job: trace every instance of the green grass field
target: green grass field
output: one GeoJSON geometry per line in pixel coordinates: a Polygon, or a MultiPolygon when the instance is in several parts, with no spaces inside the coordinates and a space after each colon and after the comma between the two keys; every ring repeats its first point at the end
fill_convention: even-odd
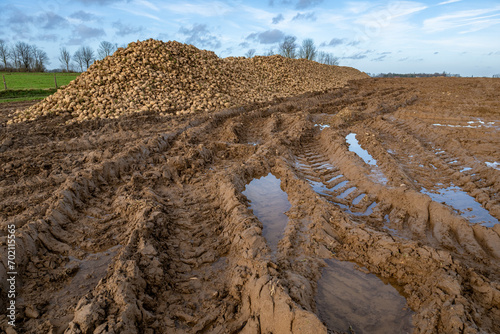
{"type": "MultiPolygon", "coordinates": [[[[0,75],[4,75],[7,86],[7,89],[11,90],[28,89],[40,89],[55,88],[54,77],[54,73],[27,73],[5,72],[0,72],[0,75]]],[[[80,73],[55,73],[56,78],[58,86],[67,85],[71,81],[77,77],[80,73]]],[[[5,90],[3,82],[3,78],[1,78],[0,86],[0,90],[5,90]]]]}
{"type": "MultiPolygon", "coordinates": [[[[56,92],[54,78],[54,73],[30,73],[0,72],[0,103],[20,101],[24,101],[42,99],[56,92]],[[2,75],[5,77],[5,81],[7,85],[7,91],[5,88],[2,75]]],[[[58,87],[65,86],[79,75],[79,73],[55,73],[58,87]]]]}

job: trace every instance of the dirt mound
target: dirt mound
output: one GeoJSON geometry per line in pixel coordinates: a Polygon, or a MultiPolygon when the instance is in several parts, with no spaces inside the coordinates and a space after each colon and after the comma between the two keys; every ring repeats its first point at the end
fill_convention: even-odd
{"type": "Polygon", "coordinates": [[[352,68],[325,65],[310,61],[284,58],[278,55],[267,57],[256,56],[250,59],[242,57],[220,59],[215,53],[177,42],[164,42],[150,39],[146,41],[131,43],[126,49],[120,48],[114,54],[101,61],[97,61],[84,73],[67,86],[35,106],[18,113],[17,122],[32,120],[42,115],[59,114],[69,114],[77,121],[95,118],[113,118],[119,115],[145,111],[150,111],[166,114],[176,113],[181,114],[220,109],[255,102],[269,101],[277,97],[286,97],[313,91],[319,91],[344,86],[348,80],[368,77],[364,73],[352,68]]]}

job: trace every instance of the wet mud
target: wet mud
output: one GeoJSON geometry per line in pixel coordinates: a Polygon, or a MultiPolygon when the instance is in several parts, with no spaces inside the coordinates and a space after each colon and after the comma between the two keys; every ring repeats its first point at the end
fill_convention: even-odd
{"type": "MultiPolygon", "coordinates": [[[[214,112],[170,117],[144,112],[115,119],[98,119],[69,124],[64,116],[43,117],[34,122],[5,125],[10,113],[1,108],[0,161],[0,254],[6,254],[7,224],[16,225],[16,261],[18,268],[17,333],[312,333],[384,332],[434,333],[499,333],[500,325],[500,171],[486,163],[500,162],[498,123],[500,106],[500,81],[493,79],[430,78],[426,79],[369,79],[354,81],[341,88],[214,112]],[[264,223],[251,205],[260,199],[249,199],[248,184],[271,173],[279,182],[280,191],[286,193],[289,208],[274,211],[286,215],[286,226],[271,243],[264,223]],[[486,223],[481,215],[468,216],[470,203],[462,209],[429,195],[457,186],[495,220],[486,223]],[[376,161],[376,166],[367,163],[355,152],[350,151],[346,137],[353,132],[360,147],[376,161]],[[379,318],[392,329],[372,327],[379,318]],[[472,125],[450,127],[433,124],[472,125]]],[[[4,256],[0,265],[1,295],[6,295],[6,260],[4,256]]],[[[13,332],[2,313],[0,329],[13,332]]],[[[5,309],[6,298],[0,298],[0,308],[5,309]]]]}

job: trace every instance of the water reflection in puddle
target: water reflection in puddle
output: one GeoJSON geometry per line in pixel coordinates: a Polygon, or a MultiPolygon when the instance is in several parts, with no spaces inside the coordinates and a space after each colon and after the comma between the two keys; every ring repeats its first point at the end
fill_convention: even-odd
{"type": "Polygon", "coordinates": [[[320,319],[327,325],[328,329],[349,333],[351,328],[353,333],[411,333],[412,329],[411,321],[412,311],[407,308],[405,298],[400,295],[395,288],[382,282],[376,275],[364,273],[356,269],[353,263],[335,260],[326,260],[327,266],[323,269],[321,278],[318,282],[318,288],[316,298],[317,306],[320,319]]]}
{"type": "Polygon", "coordinates": [[[500,162],[485,162],[485,163],[488,167],[493,168],[499,170],[500,170],[500,162]]]}
{"type": "Polygon", "coordinates": [[[343,193],[338,196],[338,198],[343,199],[347,196],[352,192],[357,189],[356,187],[352,187],[350,188],[349,188],[343,192],[343,193]]]}
{"type": "Polygon", "coordinates": [[[481,225],[488,227],[492,227],[493,225],[498,224],[498,219],[495,218],[471,196],[462,190],[460,187],[453,185],[447,188],[444,188],[431,192],[424,188],[422,189],[422,193],[429,195],[435,202],[443,202],[448,205],[459,211],[461,215],[472,223],[481,223],[481,225]]]}
{"type": "Polygon", "coordinates": [[[346,140],[349,145],[349,151],[356,153],[356,154],[364,160],[367,164],[375,166],[377,165],[377,161],[364,149],[359,145],[359,143],[356,138],[356,134],[354,133],[350,133],[350,134],[346,136],[346,140]]]}
{"type": "Polygon", "coordinates": [[[346,136],[346,141],[349,145],[349,151],[356,153],[364,162],[372,167],[372,172],[371,176],[377,181],[383,184],[386,184],[388,180],[382,172],[378,169],[377,160],[372,157],[366,150],[362,148],[356,138],[356,133],[351,133],[346,136]]]}
{"type": "Polygon", "coordinates": [[[353,205],[357,205],[366,195],[367,194],[362,194],[358,196],[353,200],[352,204],[353,202],[353,205]]]}
{"type": "Polygon", "coordinates": [[[320,131],[326,128],[330,128],[330,125],[326,124],[316,124],[313,126],[321,128],[320,129],[320,131]]]}
{"type": "Polygon", "coordinates": [[[459,124],[447,124],[435,123],[431,125],[441,127],[462,128],[484,128],[482,127],[488,128],[492,128],[499,129],[499,127],[495,125],[497,121],[493,121],[485,122],[479,118],[477,118],[476,121],[469,121],[465,123],[459,124]]]}
{"type": "Polygon", "coordinates": [[[345,180],[346,181],[343,181],[334,186],[334,187],[330,190],[335,191],[344,187],[349,181],[345,180]]]}
{"type": "Polygon", "coordinates": [[[246,185],[245,189],[242,194],[246,196],[250,202],[250,208],[263,225],[263,235],[266,239],[272,251],[276,253],[278,242],[282,237],[288,221],[288,217],[284,213],[291,208],[291,204],[289,203],[287,194],[281,189],[280,184],[282,182],[270,173],[268,175],[260,178],[256,178],[246,185]]]}

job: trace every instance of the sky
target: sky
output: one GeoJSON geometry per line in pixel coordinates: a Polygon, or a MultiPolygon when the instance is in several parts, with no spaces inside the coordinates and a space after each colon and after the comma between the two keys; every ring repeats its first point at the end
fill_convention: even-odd
{"type": "Polygon", "coordinates": [[[353,67],[368,73],[427,73],[444,72],[466,76],[490,76],[500,73],[500,0],[383,1],[305,0],[211,0],[207,1],[107,0],[0,0],[0,10],[3,26],[0,30],[0,37],[11,46],[20,41],[36,45],[48,53],[50,60],[49,69],[62,67],[58,59],[60,47],[66,47],[72,54],[81,46],[91,46],[95,51],[102,40],[124,46],[133,41],[152,38],[166,41],[175,40],[215,52],[219,57],[242,56],[250,49],[255,49],[258,56],[272,50],[276,52],[278,44],[288,35],[296,36],[298,45],[306,38],[313,39],[318,50],[328,52],[339,58],[339,65],[353,67]]]}

